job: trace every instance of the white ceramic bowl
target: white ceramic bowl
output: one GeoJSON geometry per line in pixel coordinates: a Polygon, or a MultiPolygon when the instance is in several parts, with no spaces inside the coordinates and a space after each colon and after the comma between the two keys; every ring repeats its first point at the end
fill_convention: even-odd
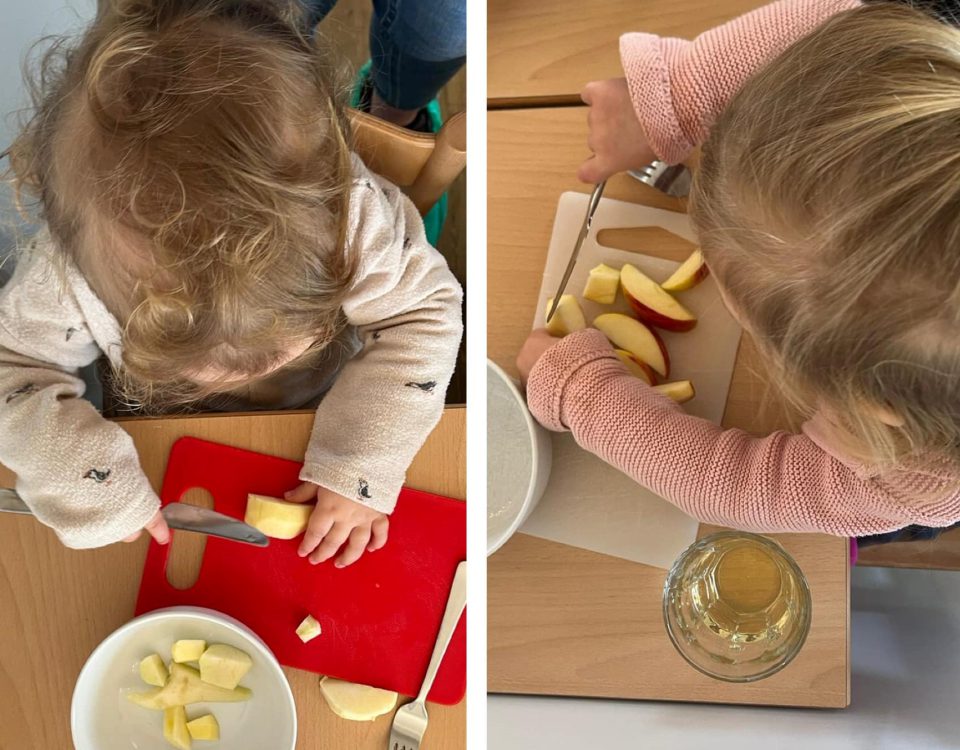
{"type": "Polygon", "coordinates": [[[546,487],[551,467],[552,445],[549,433],[534,420],[527,407],[525,399],[514,382],[499,366],[488,360],[487,367],[487,428],[488,498],[487,547],[489,556],[501,547],[520,527],[538,503],[546,487]]]}
{"type": "Polygon", "coordinates": [[[239,621],[213,610],[189,607],[175,607],[149,613],[129,622],[113,633],[94,650],[80,673],[73,696],[71,712],[72,735],[76,750],[171,750],[162,735],[163,713],[142,708],[127,700],[126,693],[152,689],[139,678],[139,661],[152,653],[158,653],[168,662],[172,643],[179,639],[203,639],[210,643],[224,643],[243,650],[251,656],[254,665],[240,684],[253,690],[252,700],[240,703],[198,703],[187,707],[188,719],[212,712],[221,726],[220,743],[200,743],[233,750],[295,750],[297,722],[293,695],[280,665],[263,641],[239,621]]]}

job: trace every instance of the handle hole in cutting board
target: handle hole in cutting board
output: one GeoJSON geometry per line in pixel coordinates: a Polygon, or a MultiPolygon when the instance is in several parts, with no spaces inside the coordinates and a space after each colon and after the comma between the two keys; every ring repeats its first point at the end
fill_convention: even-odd
{"type": "MultiPolygon", "coordinates": [[[[176,589],[185,590],[193,587],[199,577],[207,536],[199,533],[173,531],[171,546],[166,568],[167,581],[176,589]]],[[[180,498],[180,502],[212,510],[214,506],[214,499],[210,492],[202,488],[195,487],[187,490],[180,498]]]]}
{"type": "Polygon", "coordinates": [[[604,247],[631,252],[640,253],[673,261],[682,262],[697,249],[697,245],[661,227],[655,226],[640,226],[638,227],[628,227],[604,228],[599,231],[596,238],[597,243],[604,247]]]}

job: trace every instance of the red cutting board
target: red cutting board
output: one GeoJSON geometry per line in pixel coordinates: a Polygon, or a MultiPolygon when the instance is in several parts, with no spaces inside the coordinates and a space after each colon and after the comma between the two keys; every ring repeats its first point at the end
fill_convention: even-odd
{"type": "MultiPolygon", "coordinates": [[[[332,559],[315,567],[295,554],[300,540],[272,540],[266,549],[211,537],[207,540],[197,583],[188,590],[175,589],[167,580],[166,568],[170,547],[150,543],[136,609],[137,614],[175,605],[205,606],[237,618],[257,633],[269,646],[282,664],[412,696],[418,693],[429,662],[457,565],[466,558],[466,515],[464,502],[405,488],[390,519],[388,544],[344,569],[335,569],[332,559]],[[295,633],[296,626],[310,613],[321,623],[322,635],[304,645],[295,633]]],[[[173,444],[161,493],[162,504],[179,501],[190,488],[203,488],[213,495],[215,511],[243,520],[248,492],[276,497],[299,484],[300,463],[187,437],[173,444]]],[[[430,700],[447,705],[458,703],[465,695],[465,616],[459,623],[430,694],[430,700]]]]}

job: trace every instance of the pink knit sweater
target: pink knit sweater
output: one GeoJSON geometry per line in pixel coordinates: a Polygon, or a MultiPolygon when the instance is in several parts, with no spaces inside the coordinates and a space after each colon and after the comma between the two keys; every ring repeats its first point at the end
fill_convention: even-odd
{"type": "MultiPolygon", "coordinates": [[[[800,436],[779,431],[762,439],[685,414],[683,409],[628,373],[601,332],[588,330],[570,335],[549,349],[533,367],[526,390],[532,414],[550,430],[570,430],[579,444],[698,519],[726,526],[769,532],[823,532],[844,536],[861,536],[895,530],[911,524],[941,527],[960,521],[960,493],[947,491],[956,479],[947,472],[903,472],[882,475],[846,457],[830,443],[825,417],[819,415],[804,425],[800,436]]],[[[705,135],[720,110],[747,77],[763,63],[836,12],[858,5],[850,0],[781,0],[700,36],[694,43],[634,33],[621,38],[622,58],[637,114],[655,152],[665,161],[680,162],[705,135]]]]}

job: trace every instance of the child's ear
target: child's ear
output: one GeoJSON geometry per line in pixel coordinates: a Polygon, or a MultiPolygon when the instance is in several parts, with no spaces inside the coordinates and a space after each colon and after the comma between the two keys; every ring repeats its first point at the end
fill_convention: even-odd
{"type": "Polygon", "coordinates": [[[901,427],[905,424],[905,420],[898,414],[887,404],[881,405],[873,404],[868,407],[873,414],[883,423],[892,427],[901,427]]]}

